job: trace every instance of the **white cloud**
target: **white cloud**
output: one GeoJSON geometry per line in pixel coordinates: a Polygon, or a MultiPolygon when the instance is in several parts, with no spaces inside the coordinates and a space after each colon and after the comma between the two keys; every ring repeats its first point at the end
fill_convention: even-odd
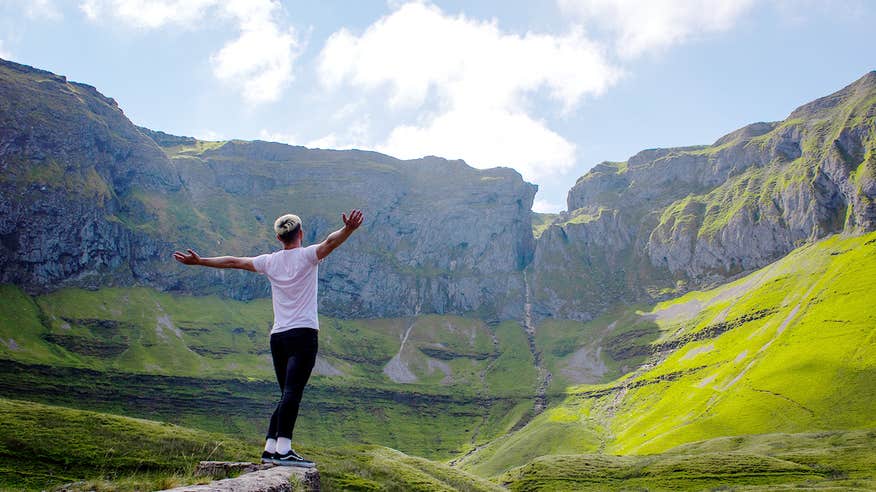
{"type": "Polygon", "coordinates": [[[291,133],[273,132],[266,129],[261,129],[259,135],[259,139],[264,141],[282,143],[293,145],[301,145],[300,140],[296,135],[291,133]]]}
{"type": "Polygon", "coordinates": [[[28,17],[37,19],[42,18],[50,20],[59,20],[63,17],[61,12],[52,0],[28,0],[25,13],[28,17]]]}
{"type": "Polygon", "coordinates": [[[573,15],[587,26],[607,29],[615,34],[616,40],[616,50],[623,58],[633,58],[649,52],[662,50],[702,34],[727,30],[733,27],[737,20],[754,5],[754,0],[558,0],[561,9],[573,15]]]}
{"type": "Polygon", "coordinates": [[[340,108],[333,112],[332,118],[336,120],[343,120],[348,118],[355,114],[356,112],[360,111],[365,101],[359,100],[361,101],[352,102],[344,105],[340,108]]]}
{"type": "Polygon", "coordinates": [[[365,149],[374,147],[368,143],[371,141],[371,124],[370,115],[366,114],[347,125],[346,130],[342,135],[332,132],[320,138],[308,142],[304,144],[307,147],[312,148],[335,149],[365,149]]]}
{"type": "Polygon", "coordinates": [[[239,0],[226,3],[225,7],[232,16],[239,20],[241,33],[239,38],[227,44],[217,53],[210,58],[214,64],[214,73],[219,79],[234,83],[240,81],[244,97],[249,101],[255,103],[268,102],[278,100],[283,89],[293,78],[292,63],[300,54],[297,35],[291,27],[285,30],[279,27],[274,18],[279,4],[272,1],[239,0]]]}
{"type": "Polygon", "coordinates": [[[335,149],[370,148],[371,146],[367,143],[370,135],[370,118],[367,114],[348,124],[344,132],[331,132],[319,138],[309,140],[303,139],[296,133],[277,132],[266,129],[259,130],[259,139],[267,141],[304,146],[310,148],[335,149]]]}
{"type": "Polygon", "coordinates": [[[130,26],[146,30],[159,28],[175,24],[183,26],[187,26],[205,17],[208,11],[218,4],[218,0],[83,0],[79,7],[88,18],[94,21],[99,20],[108,14],[130,26]]]}
{"type": "Polygon", "coordinates": [[[421,121],[397,126],[377,149],[406,159],[431,154],[464,159],[476,167],[512,166],[529,179],[562,171],[574,164],[575,146],[529,113],[528,103],[536,92],[558,103],[565,110],[572,109],[584,96],[600,94],[620,77],[620,70],[610,64],[599,46],[586,38],[580,29],[562,36],[528,33],[520,35],[501,32],[496,21],[483,22],[461,16],[449,16],[433,5],[409,2],[373,24],[360,37],[345,29],[335,32],[327,41],[320,55],[318,71],[323,84],[330,89],[347,84],[366,92],[388,87],[390,108],[419,108],[421,121]]]}
{"type": "Polygon", "coordinates": [[[533,203],[532,210],[533,212],[542,213],[557,213],[565,210],[565,205],[559,205],[555,203],[547,201],[542,199],[536,198],[533,203]]]}
{"type": "Polygon", "coordinates": [[[530,179],[565,170],[574,164],[575,146],[548,128],[545,123],[533,119],[524,112],[472,107],[456,107],[434,118],[426,126],[404,125],[394,128],[385,144],[379,145],[377,150],[403,158],[414,158],[426,155],[437,155],[452,159],[461,158],[478,168],[501,166],[513,167],[530,179]]]}
{"type": "Polygon", "coordinates": [[[304,146],[310,148],[327,149],[339,149],[343,146],[340,142],[337,135],[334,133],[329,133],[329,134],[317,139],[309,141],[304,146]]]}
{"type": "Polygon", "coordinates": [[[208,129],[195,132],[193,136],[198,140],[207,141],[222,141],[227,139],[223,135],[218,132],[208,129]]]}
{"type": "Polygon", "coordinates": [[[11,60],[13,56],[12,56],[11,52],[7,51],[4,47],[4,43],[3,40],[0,40],[0,58],[7,60],[11,60]]]}
{"type": "Polygon", "coordinates": [[[248,102],[256,104],[274,101],[280,97],[284,88],[293,78],[293,65],[300,52],[298,37],[294,29],[281,27],[279,18],[282,8],[278,0],[83,0],[79,7],[89,19],[97,21],[107,15],[141,30],[148,30],[172,26],[188,28],[205,24],[205,19],[230,19],[239,27],[238,38],[229,41],[210,57],[215,77],[237,88],[248,102]]]}

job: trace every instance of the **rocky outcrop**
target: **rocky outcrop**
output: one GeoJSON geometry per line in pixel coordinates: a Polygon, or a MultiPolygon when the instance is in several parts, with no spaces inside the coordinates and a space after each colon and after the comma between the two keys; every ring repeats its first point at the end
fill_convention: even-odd
{"type": "Polygon", "coordinates": [[[186,486],[169,489],[161,492],[288,492],[301,490],[311,492],[320,491],[320,475],[316,468],[283,467],[268,465],[258,465],[250,463],[210,462],[201,462],[196,469],[196,475],[215,476],[227,476],[234,473],[244,473],[236,477],[216,480],[207,484],[186,486]]]}
{"type": "Polygon", "coordinates": [[[172,250],[191,247],[208,256],[227,254],[253,256],[279,248],[271,228],[275,216],[293,211],[303,217],[307,243],[317,242],[341,225],[340,213],[356,206],[365,210],[367,222],[343,249],[323,263],[320,270],[321,310],[328,315],[358,317],[402,316],[417,313],[474,313],[487,318],[519,318],[522,312],[522,268],[530,261],[534,249],[529,212],[536,189],[508,167],[477,171],[463,162],[431,157],[406,162],[373,152],[317,150],[259,141],[202,142],[133,126],[115,102],[90,86],[69,82],[63,76],[0,60],[0,201],[0,282],[15,283],[36,294],[67,286],[87,287],[141,285],[195,294],[219,294],[244,300],[271,295],[266,279],[249,273],[181,267],[170,259],[172,250]]]}
{"type": "Polygon", "coordinates": [[[125,206],[123,197],[134,189],[179,191],[181,183],[170,161],[155,143],[130,125],[115,101],[100,94],[91,86],[70,82],[61,76],[0,60],[0,173],[0,281],[30,286],[35,291],[73,283],[84,286],[114,284],[123,278],[148,280],[156,276],[140,262],[164,251],[168,245],[159,238],[147,236],[129,228],[117,220],[107,220],[125,206]]]}
{"type": "Polygon", "coordinates": [[[549,316],[581,320],[589,320],[609,304],[624,300],[627,296],[627,277],[635,241],[635,229],[630,227],[622,213],[604,208],[588,213],[581,208],[576,215],[563,215],[564,221],[555,223],[545,231],[539,239],[533,262],[528,270],[535,316],[540,318],[549,316]]]}
{"type": "Polygon", "coordinates": [[[752,124],[726,135],[710,146],[646,150],[621,163],[602,163],[580,178],[568,194],[568,212],[563,214],[539,238],[531,270],[537,302],[536,311],[546,315],[585,320],[614,302],[660,298],[661,294],[725,281],[735,275],[763,267],[804,243],[833,233],[868,231],[876,226],[876,74],[872,72],[836,93],[798,108],[783,122],[752,124]]]}
{"type": "Polygon", "coordinates": [[[755,137],[737,137],[723,149],[715,152],[711,168],[721,168],[727,160],[750,164],[727,176],[723,184],[704,193],[687,195],[664,210],[659,224],[651,233],[646,247],[651,263],[694,281],[719,281],[732,275],[765,266],[804,242],[842,231],[852,232],[873,229],[874,173],[876,159],[869,152],[876,148],[876,105],[872,102],[876,91],[876,73],[871,73],[834,95],[799,108],[773,130],[755,137]]]}

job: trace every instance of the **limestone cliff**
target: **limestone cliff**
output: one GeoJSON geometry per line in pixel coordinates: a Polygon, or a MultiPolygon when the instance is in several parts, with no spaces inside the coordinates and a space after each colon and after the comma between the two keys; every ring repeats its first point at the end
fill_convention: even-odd
{"type": "Polygon", "coordinates": [[[844,89],[798,108],[783,122],[752,124],[729,134],[709,146],[645,150],[622,163],[602,163],[580,178],[568,195],[568,213],[562,214],[540,237],[531,270],[538,310],[546,315],[587,319],[614,302],[643,300],[695,286],[717,283],[768,264],[805,242],[838,232],[856,232],[876,229],[876,72],[871,72],[844,89]]]}
{"type": "Polygon", "coordinates": [[[148,285],[166,290],[203,294],[216,293],[242,299],[270,295],[268,282],[255,274],[181,267],[170,258],[173,249],[193,247],[203,255],[255,255],[277,249],[271,223],[280,213],[295,212],[303,217],[307,243],[313,243],[341,225],[340,213],[356,206],[368,214],[364,228],[320,268],[321,308],[328,315],[364,317],[409,315],[418,312],[473,312],[488,318],[520,317],[523,284],[522,269],[534,251],[529,211],[536,189],[508,167],[479,171],[460,161],[449,161],[435,157],[404,161],[373,152],[317,150],[259,141],[202,142],[133,126],[115,102],[89,86],[67,81],[63,76],[0,60],[0,272],[0,282],[19,284],[32,292],[45,292],[64,286],[148,285]]]}
{"type": "Polygon", "coordinates": [[[644,150],[624,163],[599,163],[569,190],[567,209],[534,241],[530,208],[536,188],[507,167],[478,171],[463,162],[431,157],[406,161],[373,152],[320,150],[259,141],[206,142],[133,126],[115,102],[89,86],[67,81],[63,76],[0,60],[0,281],[20,285],[35,293],[67,286],[149,285],[164,290],[247,299],[270,295],[266,280],[248,273],[182,267],[169,259],[171,250],[192,247],[204,255],[257,255],[279,247],[270,227],[275,216],[292,211],[303,217],[307,243],[314,243],[341,225],[340,213],[356,206],[365,210],[368,218],[362,231],[320,267],[321,309],[327,314],[350,317],[406,316],[416,313],[468,313],[487,319],[522,319],[525,268],[534,315],[587,320],[614,303],[647,301],[696,286],[714,284],[772,262],[800,244],[835,232],[873,230],[876,218],[876,71],[837,92],[798,108],[783,122],[751,124],[707,146],[644,150]]]}

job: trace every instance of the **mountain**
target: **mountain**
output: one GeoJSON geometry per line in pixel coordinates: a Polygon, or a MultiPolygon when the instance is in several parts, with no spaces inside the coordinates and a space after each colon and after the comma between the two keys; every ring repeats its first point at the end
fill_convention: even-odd
{"type": "Polygon", "coordinates": [[[635,302],[683,292],[691,288],[715,285],[769,264],[803,244],[834,233],[870,231],[876,228],[876,72],[870,72],[844,89],[795,109],[783,122],[755,123],[730,133],[708,146],[645,150],[621,163],[604,162],[580,178],[568,193],[568,210],[541,232],[532,264],[528,270],[536,312],[549,317],[588,320],[618,301],[635,302]]]}
{"type": "Polygon", "coordinates": [[[618,301],[636,302],[717,284],[770,263],[803,243],[840,231],[869,231],[876,227],[876,162],[875,157],[876,71],[836,93],[800,107],[782,122],[753,124],[726,135],[710,146],[646,150],[624,162],[598,164],[569,191],[568,210],[547,226],[539,215],[539,239],[533,237],[531,205],[536,188],[510,169],[476,170],[462,162],[430,157],[406,162],[373,152],[318,150],[259,141],[205,142],[133,126],[114,102],[92,87],[19,64],[1,62],[0,89],[6,96],[0,104],[0,249],[1,281],[22,286],[32,294],[67,286],[144,285],[175,292],[222,295],[243,300],[270,295],[264,279],[242,273],[184,269],[168,261],[167,251],[192,246],[203,254],[255,255],[278,247],[271,230],[272,218],[292,210],[305,217],[306,242],[315,242],[340,225],[339,213],[357,205],[369,214],[364,231],[353,238],[343,254],[325,263],[320,281],[323,313],[344,317],[404,316],[419,313],[468,313],[484,319],[521,319],[527,289],[537,317],[584,320],[593,318],[618,301]]]}
{"type": "Polygon", "coordinates": [[[259,141],[204,142],[136,127],[126,118],[116,103],[93,88],[41,70],[2,60],[0,70],[0,167],[0,269],[0,282],[17,284],[36,294],[67,286],[87,287],[145,285],[169,291],[199,294],[218,293],[241,300],[270,295],[265,279],[243,273],[184,268],[169,260],[173,249],[193,247],[204,255],[255,255],[279,248],[271,228],[274,217],[293,211],[303,216],[307,243],[314,243],[341,225],[340,213],[357,206],[369,215],[363,229],[345,247],[345,253],[325,262],[320,279],[322,312],[348,317],[398,316],[418,313],[475,312],[484,318],[506,319],[522,315],[522,268],[529,262],[534,247],[530,222],[530,208],[536,189],[508,167],[477,171],[463,162],[430,157],[406,162],[373,152],[317,150],[259,141]]]}
{"type": "MultiPolygon", "coordinates": [[[[861,430],[859,451],[874,456],[876,417],[872,411],[876,396],[876,313],[870,293],[876,288],[876,232],[860,235],[835,235],[799,248],[780,260],[735,281],[710,290],[694,292],[650,306],[629,307],[617,313],[582,324],[570,334],[548,324],[540,326],[536,341],[554,374],[574,377],[583,366],[604,368],[584,384],[564,383],[564,395],[527,425],[478,449],[461,460],[461,467],[482,476],[495,476],[532,461],[537,468],[546,462],[538,457],[553,455],[648,455],[671,452],[681,446],[689,451],[694,444],[728,436],[753,436],[729,441],[741,444],[767,433],[818,433],[817,438],[829,438],[833,432],[861,430]],[[637,353],[643,362],[618,373],[611,371],[637,353]]],[[[603,473],[623,463],[583,457],[575,473],[583,485],[589,481],[587,470],[603,473]]],[[[832,445],[811,443],[811,457],[828,451],[832,445]]],[[[843,464],[872,472],[872,459],[867,464],[852,462],[843,464]]],[[[770,444],[764,443],[755,454],[770,455],[770,444]]],[[[781,449],[782,436],[773,436],[775,450],[781,449]]],[[[633,477],[633,464],[646,462],[631,460],[626,475],[633,477]]],[[[798,451],[797,460],[808,459],[798,451]]]]}
{"type": "MultiPolygon", "coordinates": [[[[493,488],[468,472],[516,490],[579,488],[701,489],[707,486],[807,486],[866,487],[873,485],[873,351],[874,205],[876,76],[873,72],[833,95],[803,105],[782,122],[749,124],[708,146],[645,150],[623,163],[600,163],[569,191],[568,213],[532,214],[534,187],[509,168],[482,170],[436,157],[405,161],[372,152],[319,150],[260,141],[202,141],[133,125],[114,102],[92,87],[23,65],[0,61],[0,408],[0,483],[54,483],[16,475],[15,451],[27,429],[29,411],[64,433],[63,419],[109,421],[109,427],[139,425],[104,413],[159,420],[197,429],[182,449],[189,453],[218,434],[237,440],[259,437],[277,394],[266,343],[271,317],[268,282],[250,273],[181,267],[170,259],[171,250],[192,247],[204,255],[253,255],[275,249],[272,218],[291,210],[303,216],[306,241],[312,243],[340,225],[339,213],[355,206],[366,210],[366,226],[320,268],[321,310],[320,352],[296,431],[296,442],[341,450],[317,456],[331,465],[335,487],[393,490],[393,481],[441,488],[493,488]],[[453,468],[379,447],[345,447],[352,443],[384,446],[451,463],[453,468]]],[[[92,447],[71,453],[71,477],[84,475],[96,460],[92,447]]],[[[63,473],[56,448],[26,448],[49,455],[63,473]]],[[[130,470],[123,458],[111,470],[130,470]]]]}

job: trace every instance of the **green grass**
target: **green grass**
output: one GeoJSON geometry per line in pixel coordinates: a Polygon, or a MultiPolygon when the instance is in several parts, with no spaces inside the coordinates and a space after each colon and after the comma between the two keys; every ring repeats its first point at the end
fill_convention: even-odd
{"type": "MultiPolygon", "coordinates": [[[[876,485],[876,430],[855,431],[761,435],[721,438],[688,444],[655,455],[619,456],[601,454],[565,455],[563,445],[581,436],[558,433],[548,436],[556,445],[555,455],[539,457],[496,478],[512,490],[699,490],[720,487],[742,490],[783,487],[869,489],[876,485]]],[[[198,460],[255,460],[260,452],[260,443],[159,422],[0,398],[0,486],[5,490],[47,490],[74,481],[73,490],[131,491],[203,483],[206,479],[191,474],[198,460]],[[26,457],[40,456],[39,464],[26,457]]],[[[499,485],[446,465],[379,446],[297,446],[302,453],[318,462],[323,490],[427,491],[436,490],[490,491],[501,490],[499,485]]],[[[578,417],[553,413],[547,417],[557,423],[578,417]]]]}
{"type": "MultiPolygon", "coordinates": [[[[278,395],[267,343],[272,312],[267,298],[244,303],[212,296],[176,296],[145,288],[62,289],[51,294],[30,297],[14,286],[0,286],[0,396],[171,421],[177,424],[246,437],[260,435],[278,395]]],[[[321,317],[320,365],[309,384],[296,437],[302,442],[341,445],[352,442],[384,445],[431,458],[446,459],[508,431],[520,418],[534,391],[535,373],[522,328],[515,322],[492,327],[474,317],[427,315],[412,319],[345,320],[321,317]],[[408,324],[413,324],[401,357],[418,380],[408,384],[392,382],[382,370],[398,351],[408,324]]]]}
{"type": "Polygon", "coordinates": [[[500,356],[486,369],[485,380],[486,387],[508,394],[523,396],[534,395],[537,377],[536,371],[532,355],[529,350],[525,332],[519,323],[508,321],[495,326],[495,335],[499,346],[500,356]]]}
{"type": "Polygon", "coordinates": [[[685,445],[660,454],[636,456],[594,455],[545,456],[504,474],[498,480],[514,491],[549,490],[773,490],[779,489],[872,490],[876,485],[876,430],[800,434],[774,434],[721,438],[685,445]]]}
{"type": "Polygon", "coordinates": [[[162,148],[169,157],[173,157],[181,155],[198,156],[206,152],[220,148],[228,142],[226,141],[212,141],[194,140],[193,142],[189,142],[182,144],[163,147],[162,148]]]}
{"type": "MultiPolygon", "coordinates": [[[[160,422],[14,400],[0,399],[0,487],[4,490],[46,490],[68,483],[76,483],[67,490],[133,491],[166,488],[209,481],[203,477],[193,476],[194,466],[202,460],[257,461],[261,451],[261,443],[160,422]]],[[[452,490],[483,491],[500,490],[494,484],[443,464],[412,456],[385,447],[371,446],[296,446],[299,451],[317,462],[321,474],[322,490],[370,490],[385,491],[408,490],[452,490]]]]}
{"type": "Polygon", "coordinates": [[[537,240],[541,235],[554,221],[559,215],[554,213],[540,213],[532,212],[532,223],[533,235],[537,240]]]}
{"type": "Polygon", "coordinates": [[[389,448],[372,446],[353,446],[334,450],[323,450],[311,449],[307,456],[318,462],[322,481],[322,490],[391,491],[498,491],[503,489],[491,482],[440,463],[408,455],[389,448]]]}
{"type": "Polygon", "coordinates": [[[521,430],[499,437],[460,462],[461,468],[477,475],[487,477],[495,476],[516,465],[528,462],[539,457],[549,455],[573,454],[585,452],[596,452],[601,448],[604,432],[599,423],[592,420],[585,411],[579,408],[571,410],[567,407],[550,409],[539,415],[521,430]]]}
{"type": "MultiPolygon", "coordinates": [[[[615,410],[612,427],[616,443],[608,449],[623,453],[658,452],[685,442],[720,436],[782,431],[789,432],[876,427],[876,416],[867,410],[876,399],[873,325],[876,315],[868,294],[876,285],[876,234],[854,237],[834,237],[800,249],[777,263],[732,284],[713,290],[695,319],[661,340],[665,343],[703,329],[703,325],[738,319],[765,309],[776,309],[772,314],[745,322],[718,337],[686,343],[638,380],[652,380],[672,374],[683,374],[672,381],[644,385],[629,391],[615,410]]],[[[655,311],[670,309],[673,303],[658,305],[655,311]]],[[[684,296],[674,304],[689,302],[692,297],[684,296]]]]}
{"type": "Polygon", "coordinates": [[[572,210],[564,222],[557,222],[558,225],[577,224],[586,224],[599,219],[602,214],[610,210],[604,207],[600,207],[595,211],[589,211],[582,209],[572,210]]]}
{"type": "MultiPolygon", "coordinates": [[[[799,249],[772,265],[714,290],[693,292],[648,308],[625,308],[589,323],[550,321],[540,325],[536,340],[551,370],[560,376],[573,353],[583,343],[602,344],[606,375],[624,374],[613,381],[600,380],[567,388],[568,395],[516,433],[495,441],[468,457],[462,466],[485,476],[493,476],[541,455],[565,453],[575,454],[600,452],[623,456],[662,453],[682,444],[722,437],[782,432],[792,433],[876,428],[876,415],[871,411],[876,400],[876,311],[869,295],[876,287],[876,232],[859,236],[834,236],[799,249]],[[647,358],[645,366],[629,373],[611,372],[612,354],[639,354],[647,358]]],[[[553,391],[559,391],[567,381],[559,381],[553,391]]]]}
{"type": "Polygon", "coordinates": [[[542,353],[547,367],[552,375],[550,388],[552,393],[562,393],[566,388],[584,383],[605,383],[616,379],[628,373],[645,361],[646,357],[638,348],[651,342],[658,336],[659,331],[654,323],[638,314],[635,308],[627,306],[618,306],[599,317],[587,322],[551,319],[543,321],[536,330],[536,345],[542,353]]]}
{"type": "Polygon", "coordinates": [[[0,399],[0,487],[38,489],[46,486],[86,479],[124,477],[126,481],[153,483],[172,477],[182,478],[191,475],[195,462],[206,459],[229,460],[253,459],[258,448],[225,435],[195,430],[169,424],[100,413],[82,411],[24,401],[0,399]]]}
{"type": "MultiPolygon", "coordinates": [[[[272,317],[269,298],[243,302],[211,296],[177,296],[145,288],[62,289],[47,295],[30,297],[14,286],[4,285],[0,287],[0,354],[4,359],[96,369],[160,375],[198,377],[207,374],[214,378],[243,378],[272,381],[274,377],[268,349],[268,338],[272,317]]],[[[394,383],[383,374],[382,368],[399,351],[408,320],[403,318],[351,320],[321,317],[320,358],[337,370],[329,374],[317,374],[315,378],[346,386],[364,382],[386,388],[411,388],[444,394],[476,394],[485,390],[504,396],[504,386],[482,381],[481,374],[488,371],[490,382],[504,369],[507,360],[518,360],[522,355],[515,352],[521,333],[505,342],[505,327],[501,328],[497,347],[492,344],[492,328],[474,318],[450,315],[427,315],[416,318],[403,354],[418,380],[413,386],[394,383]],[[449,375],[448,381],[435,368],[436,364],[445,365],[449,375]]]]}

